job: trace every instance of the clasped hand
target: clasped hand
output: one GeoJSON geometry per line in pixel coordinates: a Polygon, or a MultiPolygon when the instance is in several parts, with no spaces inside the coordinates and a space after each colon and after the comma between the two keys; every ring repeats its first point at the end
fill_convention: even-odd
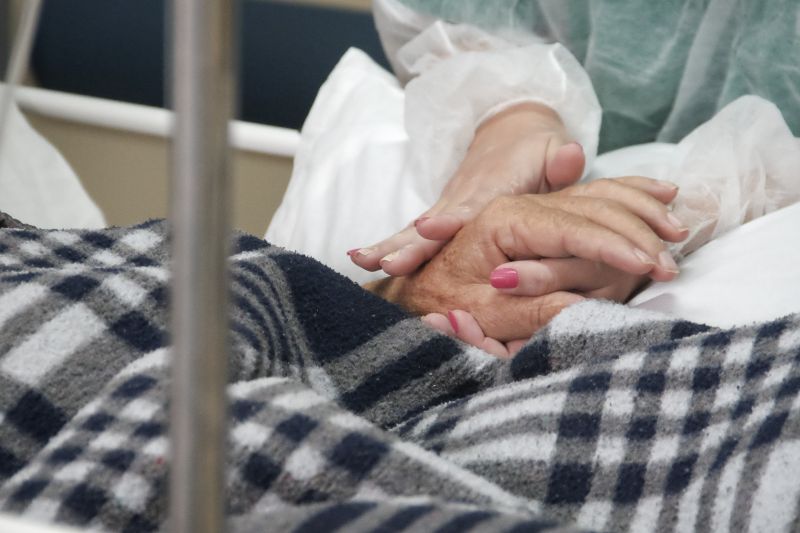
{"type": "Polygon", "coordinates": [[[505,110],[485,121],[477,130],[465,157],[433,206],[399,232],[375,244],[347,252],[354,263],[367,270],[373,271],[383,269],[388,275],[399,276],[408,274],[437,254],[465,223],[472,219],[491,201],[499,196],[532,193],[545,193],[563,188],[577,181],[584,169],[585,159],[582,147],[571,140],[558,114],[548,107],[533,103],[522,103],[505,110]]]}
{"type": "Polygon", "coordinates": [[[408,276],[387,278],[370,284],[367,288],[425,318],[429,324],[499,356],[510,356],[537,330],[564,308],[586,297],[625,301],[648,279],[666,281],[674,278],[678,271],[677,266],[667,250],[664,241],[680,242],[689,232],[671,214],[667,206],[675,197],[678,188],[670,184],[642,177],[623,177],[575,185],[554,193],[502,196],[492,201],[473,219],[467,222],[449,243],[424,266],[408,276]]]}

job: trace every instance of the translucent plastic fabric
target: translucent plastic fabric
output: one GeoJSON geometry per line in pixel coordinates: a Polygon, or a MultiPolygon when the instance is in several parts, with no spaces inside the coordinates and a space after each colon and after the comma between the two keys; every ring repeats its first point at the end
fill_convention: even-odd
{"type": "Polygon", "coordinates": [[[567,49],[559,44],[547,44],[531,34],[509,31],[492,34],[473,26],[450,24],[420,15],[394,0],[380,1],[373,3],[376,24],[394,71],[401,83],[406,83],[405,126],[410,139],[411,164],[416,172],[429,178],[434,189],[441,190],[463,159],[476,129],[482,121],[513,104],[527,101],[546,104],[558,113],[570,136],[583,146],[589,168],[597,150],[601,113],[591,82],[580,64],[567,49]]]}
{"type": "Polygon", "coordinates": [[[416,76],[405,86],[405,127],[410,140],[411,165],[416,174],[428,177],[431,190],[441,191],[462,161],[473,138],[475,130],[483,120],[515,103],[536,102],[545,104],[558,113],[569,135],[583,146],[589,168],[596,152],[600,122],[600,108],[590,82],[581,66],[565,48],[558,44],[529,43],[520,46],[495,38],[471,26],[455,26],[436,22],[398,51],[398,59],[407,71],[416,76]]]}
{"type": "MultiPolygon", "coordinates": [[[[419,31],[436,19],[478,26],[498,36],[518,35],[523,32],[549,42],[561,42],[587,70],[603,110],[603,121],[600,137],[600,152],[631,145],[655,141],[676,142],[727,104],[746,93],[761,96],[777,105],[795,136],[800,134],[800,3],[796,0],[705,0],[658,2],[650,0],[611,1],[512,0],[375,0],[376,19],[388,56],[395,56],[405,39],[413,38],[415,26],[419,31]]],[[[536,58],[530,57],[530,68],[535,68],[536,58]]]]}
{"type": "Polygon", "coordinates": [[[744,96],[729,104],[707,123],[701,125],[677,144],[651,144],[625,148],[599,157],[590,177],[625,175],[639,175],[671,181],[680,186],[680,192],[673,205],[673,213],[691,230],[687,240],[670,246],[677,257],[687,255],[708,242],[745,223],[800,201],[800,140],[794,137],[776,107],[758,96],[744,96]]]}
{"type": "Polygon", "coordinates": [[[9,115],[3,152],[0,156],[0,209],[26,223],[43,228],[99,228],[107,226],[102,213],[89,196],[69,165],[55,148],[32,128],[19,110],[14,105],[9,115]]]}

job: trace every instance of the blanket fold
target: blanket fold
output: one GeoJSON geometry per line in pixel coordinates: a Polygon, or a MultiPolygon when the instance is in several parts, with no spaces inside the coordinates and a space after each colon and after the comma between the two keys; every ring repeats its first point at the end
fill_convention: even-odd
{"type": "MultiPolygon", "coordinates": [[[[234,234],[231,261],[230,363],[227,501],[230,528],[235,531],[531,531],[576,528],[643,531],[742,530],[792,531],[800,518],[800,486],[792,482],[800,473],[800,315],[732,330],[720,330],[606,302],[583,302],[562,312],[513,359],[505,362],[430,330],[419,321],[320,264],[244,234],[234,234]]],[[[167,426],[170,351],[167,327],[169,269],[166,224],[155,220],[137,226],[96,231],[0,229],[0,510],[41,519],[112,531],[152,531],[165,527],[169,456],[167,426]]]]}

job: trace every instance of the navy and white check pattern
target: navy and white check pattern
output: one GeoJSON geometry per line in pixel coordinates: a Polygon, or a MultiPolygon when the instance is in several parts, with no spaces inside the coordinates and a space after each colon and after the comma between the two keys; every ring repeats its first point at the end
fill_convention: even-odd
{"type": "MultiPolygon", "coordinates": [[[[726,332],[604,302],[585,302],[565,310],[512,361],[501,361],[440,335],[310,259],[283,251],[247,235],[236,235],[231,260],[232,281],[229,461],[226,481],[230,529],[240,531],[539,531],[566,526],[613,531],[792,531],[800,513],[800,316],[726,332]]],[[[0,506],[4,511],[91,528],[116,531],[151,531],[164,527],[169,456],[166,414],[169,354],[166,326],[168,275],[165,224],[153,222],[138,226],[97,232],[0,230],[0,506]]]]}

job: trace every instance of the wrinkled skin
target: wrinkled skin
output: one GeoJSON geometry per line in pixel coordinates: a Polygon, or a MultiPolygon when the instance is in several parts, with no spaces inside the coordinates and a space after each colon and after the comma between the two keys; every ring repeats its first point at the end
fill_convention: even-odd
{"type": "Polygon", "coordinates": [[[572,140],[557,113],[547,106],[533,103],[522,103],[500,112],[479,126],[463,160],[449,181],[436,204],[398,233],[370,246],[348,252],[356,265],[371,271],[382,269],[390,275],[406,275],[434,256],[456,233],[465,223],[477,216],[486,205],[499,196],[532,193],[544,193],[559,190],[576,182],[584,170],[585,158],[582,147],[572,140]]]}
{"type": "Polygon", "coordinates": [[[467,330],[458,337],[485,348],[506,347],[506,352],[488,350],[499,355],[509,355],[509,342],[515,347],[567,306],[590,296],[624,301],[649,278],[665,281],[675,277],[678,268],[664,259],[665,244],[662,239],[680,241],[687,232],[670,221],[667,205],[678,191],[673,187],[647,178],[630,177],[573,186],[557,193],[500,197],[492,201],[475,219],[467,223],[443,249],[418,271],[406,277],[383,279],[366,287],[420,315],[425,315],[430,324],[452,334],[462,321],[467,330]],[[518,267],[527,263],[536,268],[521,271],[520,289],[497,290],[488,283],[491,273],[499,266],[518,267]],[[470,318],[474,319],[485,339],[475,336],[470,318]],[[461,313],[452,315],[443,323],[442,318],[453,309],[461,313]]]}

